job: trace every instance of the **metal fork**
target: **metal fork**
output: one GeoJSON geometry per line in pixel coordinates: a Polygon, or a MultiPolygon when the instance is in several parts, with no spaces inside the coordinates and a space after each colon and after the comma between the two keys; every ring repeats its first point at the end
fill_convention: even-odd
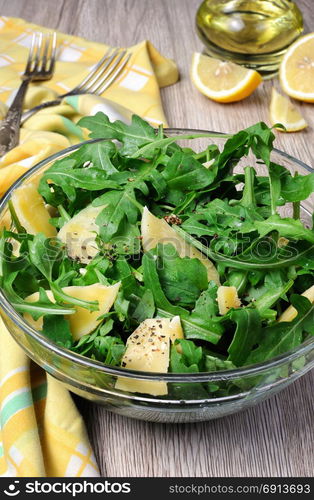
{"type": "Polygon", "coordinates": [[[90,72],[76,87],[64,94],[60,95],[54,100],[45,102],[23,113],[22,118],[22,124],[24,122],[37,112],[48,107],[55,106],[61,103],[64,98],[70,96],[84,94],[88,93],[89,94],[101,95],[116,79],[122,71],[128,62],[132,54],[126,52],[126,50],[114,49],[109,49],[98,63],[94,66],[90,72]]]}
{"type": "Polygon", "coordinates": [[[48,80],[52,77],[55,63],[56,43],[56,32],[44,34],[36,31],[33,35],[28,58],[24,72],[21,77],[22,82],[4,120],[0,124],[0,157],[16,146],[19,141],[22,110],[25,94],[29,83],[33,81],[41,81],[48,80]]]}

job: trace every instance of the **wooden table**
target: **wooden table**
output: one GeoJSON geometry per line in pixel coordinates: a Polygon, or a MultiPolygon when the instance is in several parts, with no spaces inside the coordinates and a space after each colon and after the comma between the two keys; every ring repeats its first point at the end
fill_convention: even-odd
{"type": "MultiPolygon", "coordinates": [[[[270,476],[312,476],[314,468],[313,445],[313,402],[314,372],[308,374],[278,395],[248,411],[211,422],[185,425],[167,425],[147,423],[124,418],[105,411],[102,407],[79,401],[102,474],[106,476],[270,476]]],[[[200,94],[193,86],[189,78],[189,68],[192,52],[202,50],[202,45],[195,33],[194,19],[199,0],[0,0],[0,15],[22,17],[30,21],[94,40],[120,46],[131,45],[148,38],[166,55],[175,59],[181,71],[181,81],[175,85],[162,90],[162,97],[170,125],[180,127],[195,127],[232,132],[261,120],[268,121],[268,108],[271,88],[277,81],[265,82],[251,97],[240,103],[225,105],[216,104],[200,94]]],[[[299,108],[311,126],[304,132],[292,134],[278,134],[277,146],[313,166],[314,122],[313,105],[297,103],[299,108]]],[[[298,4],[304,12],[308,31],[314,31],[314,13],[311,0],[298,0],[298,4]]]]}

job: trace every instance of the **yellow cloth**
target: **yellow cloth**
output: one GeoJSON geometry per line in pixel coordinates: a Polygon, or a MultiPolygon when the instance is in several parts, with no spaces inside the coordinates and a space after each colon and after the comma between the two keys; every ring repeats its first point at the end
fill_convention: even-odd
{"type": "Polygon", "coordinates": [[[0,387],[1,421],[0,468],[0,476],[35,477],[90,477],[99,475],[98,468],[91,448],[88,441],[83,421],[76,408],[68,391],[61,383],[57,381],[32,362],[10,336],[0,318],[0,387]]]}
{"type": "MultiPolygon", "coordinates": [[[[12,339],[0,318],[0,402],[1,406],[0,431],[0,475],[18,476],[79,477],[95,476],[99,474],[82,420],[66,388],[31,362],[22,350],[12,339]]],[[[59,106],[42,111],[27,121],[21,131],[21,144],[5,155],[0,161],[0,197],[13,182],[29,168],[46,157],[84,138],[80,129],[75,124],[82,115],[93,114],[100,110],[109,111],[113,117],[128,118],[133,111],[154,124],[166,123],[158,88],[173,83],[179,78],[177,68],[172,61],[163,57],[147,40],[130,48],[132,56],[126,68],[115,83],[104,94],[105,98],[88,95],[69,98],[59,106]]],[[[106,46],[79,38],[58,33],[58,59],[53,79],[41,85],[35,84],[30,85],[24,107],[29,108],[66,91],[77,85],[105,52],[106,46]]],[[[24,68],[33,31],[46,29],[27,23],[21,19],[0,17],[0,117],[4,115],[20,82],[20,73],[24,68]]]]}

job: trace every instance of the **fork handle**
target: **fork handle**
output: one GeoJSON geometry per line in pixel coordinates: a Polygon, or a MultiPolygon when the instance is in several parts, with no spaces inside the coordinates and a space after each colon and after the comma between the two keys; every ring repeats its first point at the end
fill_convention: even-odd
{"type": "Polygon", "coordinates": [[[51,101],[47,101],[40,104],[26,111],[22,114],[21,121],[22,124],[32,116],[39,111],[46,108],[58,105],[62,102],[63,96],[61,97],[51,101]]]}
{"type": "Polygon", "coordinates": [[[12,149],[17,145],[19,141],[20,131],[20,126],[22,111],[24,97],[29,83],[29,79],[22,80],[22,82],[10,107],[9,108],[5,118],[0,124],[0,157],[12,149]]]}

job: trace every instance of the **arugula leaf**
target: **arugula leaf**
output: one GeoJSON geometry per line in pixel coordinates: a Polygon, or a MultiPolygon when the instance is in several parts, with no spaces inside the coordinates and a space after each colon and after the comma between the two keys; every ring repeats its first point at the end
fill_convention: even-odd
{"type": "Polygon", "coordinates": [[[226,359],[222,359],[218,357],[207,354],[205,356],[205,365],[206,371],[211,372],[222,370],[235,369],[236,367],[232,362],[232,361],[226,359]]]}
{"type": "Polygon", "coordinates": [[[290,175],[285,176],[282,182],[281,187],[281,196],[288,202],[297,202],[305,200],[314,192],[314,173],[306,175],[299,175],[295,177],[291,177],[290,175]]]}
{"type": "MultiPolygon", "coordinates": [[[[105,285],[110,284],[108,280],[105,276],[111,266],[110,261],[102,256],[103,255],[99,255],[91,261],[84,269],[84,273],[79,275],[75,271],[75,277],[71,277],[73,286],[86,286],[100,282],[105,285]]],[[[61,273],[59,278],[56,282],[60,287],[65,285],[62,284],[63,276],[61,273]]],[[[65,280],[67,276],[67,273],[65,273],[65,280]]]]}
{"type": "Polygon", "coordinates": [[[14,225],[18,233],[26,233],[26,231],[24,227],[21,224],[16,213],[12,200],[9,200],[8,205],[10,213],[11,218],[14,225]]]}
{"type": "Polygon", "coordinates": [[[301,240],[305,240],[311,243],[314,243],[314,231],[304,227],[301,221],[288,218],[282,218],[277,214],[276,214],[263,221],[256,221],[256,227],[260,235],[264,236],[272,231],[277,231],[282,236],[295,239],[301,240]]]}
{"type": "Polygon", "coordinates": [[[123,290],[119,290],[117,297],[114,304],[114,310],[118,317],[119,321],[128,321],[130,301],[125,298],[123,290]]]}
{"type": "MultiPolygon", "coordinates": [[[[175,373],[195,373],[202,370],[203,360],[203,352],[201,347],[197,347],[192,341],[182,339],[174,341],[176,342],[171,345],[169,371],[175,373]]],[[[190,383],[178,384],[174,383],[169,386],[169,392],[175,397],[190,399],[202,399],[208,397],[208,393],[205,387],[199,383],[190,383]]]]}
{"type": "Polygon", "coordinates": [[[113,157],[117,155],[117,148],[113,142],[106,141],[101,141],[99,142],[91,143],[83,145],[76,151],[67,157],[76,160],[76,167],[82,167],[87,164],[87,165],[92,166],[104,171],[108,176],[119,171],[112,162],[113,157]]]}
{"type": "Polygon", "coordinates": [[[231,310],[230,319],[236,323],[237,327],[232,341],[228,349],[229,356],[228,360],[232,361],[237,366],[241,366],[244,364],[254,345],[256,345],[260,338],[261,326],[260,316],[257,310],[249,308],[231,310]]]}
{"type": "Polygon", "coordinates": [[[92,334],[87,334],[81,337],[77,343],[73,347],[73,349],[83,355],[85,355],[94,348],[94,342],[97,336],[104,336],[108,334],[112,330],[114,326],[114,322],[112,318],[108,318],[104,323],[99,325],[92,334]]]}
{"type": "MultiPolygon", "coordinates": [[[[116,234],[122,221],[126,218],[131,225],[137,223],[138,214],[141,213],[143,207],[136,197],[135,190],[138,190],[147,196],[149,194],[149,190],[147,186],[147,182],[152,182],[154,187],[158,181],[159,177],[152,174],[155,168],[154,164],[145,164],[138,168],[130,176],[130,172],[121,172],[113,176],[114,179],[125,185],[124,189],[119,191],[108,191],[93,201],[93,206],[99,206],[104,205],[104,208],[96,219],[96,223],[100,226],[100,236],[104,242],[109,242],[112,236],[116,234]]],[[[163,188],[161,183],[161,187],[156,187],[156,191],[160,192],[163,188]]]]}
{"type": "MultiPolygon", "coordinates": [[[[278,269],[291,266],[296,264],[306,266],[310,269],[313,265],[314,253],[314,247],[303,242],[299,245],[289,245],[289,249],[283,249],[276,248],[276,253],[271,256],[267,255],[267,259],[264,260],[262,255],[259,254],[261,240],[259,239],[253,242],[252,246],[249,247],[246,252],[233,257],[229,257],[213,250],[203,244],[181,228],[177,226],[173,226],[174,230],[180,234],[188,243],[190,243],[215,262],[220,262],[227,266],[237,269],[250,270],[258,268],[262,270],[271,269],[278,269]],[[254,253],[254,246],[257,246],[257,254],[254,253]]],[[[269,241],[267,241],[266,248],[269,248],[269,241]]]]}
{"type": "Polygon", "coordinates": [[[153,318],[155,313],[155,308],[154,297],[152,292],[150,289],[146,289],[143,295],[139,301],[132,315],[132,316],[139,324],[143,321],[148,318],[153,318]]]}
{"type": "MultiPolygon", "coordinates": [[[[261,317],[272,307],[273,307],[280,298],[286,294],[293,285],[293,280],[289,280],[288,282],[283,284],[277,288],[272,288],[260,296],[254,303],[255,308],[258,310],[261,317]]],[[[274,310],[274,314],[276,317],[276,313],[274,310]]]]}
{"type": "Polygon", "coordinates": [[[123,191],[110,191],[103,195],[98,199],[93,202],[94,206],[104,205],[103,209],[97,217],[96,222],[100,229],[100,238],[106,243],[111,240],[112,236],[116,234],[122,221],[127,218],[130,224],[135,224],[137,220],[137,215],[139,211],[139,205],[136,201],[135,195],[133,190],[125,190],[123,191]]]}
{"type": "Polygon", "coordinates": [[[270,165],[270,153],[273,147],[273,143],[275,136],[269,127],[265,123],[261,122],[239,132],[231,137],[227,140],[222,151],[217,160],[218,172],[219,178],[224,177],[239,161],[243,156],[247,156],[251,148],[257,159],[261,159],[266,165],[270,165]]]}
{"type": "Polygon", "coordinates": [[[215,344],[219,341],[224,330],[219,318],[216,316],[218,307],[216,302],[217,290],[215,286],[211,287],[211,283],[209,289],[202,293],[197,301],[194,309],[190,314],[189,318],[182,320],[182,323],[184,327],[185,337],[188,339],[203,340],[215,344]]]}
{"type": "MultiPolygon", "coordinates": [[[[123,257],[121,257],[114,263],[112,277],[117,281],[121,281],[123,290],[124,291],[124,295],[128,300],[131,294],[137,294],[140,288],[137,280],[140,273],[137,273],[137,278],[136,280],[134,270],[128,261],[123,257]]],[[[139,281],[143,281],[142,276],[139,281]]]]}
{"type": "Polygon", "coordinates": [[[52,274],[53,268],[57,260],[62,260],[64,252],[59,241],[54,238],[47,238],[43,233],[39,233],[34,236],[33,240],[28,242],[29,248],[29,257],[31,262],[41,273],[48,281],[52,281],[52,274]]]}
{"type": "Polygon", "coordinates": [[[42,333],[58,345],[70,349],[73,343],[72,337],[69,325],[69,322],[65,320],[62,316],[54,315],[44,316],[43,320],[43,324],[42,333]]]}
{"type": "Polygon", "coordinates": [[[121,142],[124,146],[119,151],[121,155],[130,156],[138,150],[138,148],[148,143],[154,142],[156,138],[155,130],[145,121],[136,115],[133,115],[131,124],[127,125],[119,120],[112,122],[109,119],[104,113],[99,112],[94,115],[95,116],[82,118],[78,123],[79,126],[87,128],[91,131],[90,136],[92,138],[98,138],[115,139],[121,142]]]}
{"type": "Polygon", "coordinates": [[[245,131],[249,136],[249,145],[251,148],[257,159],[261,159],[268,167],[270,164],[270,154],[273,148],[273,143],[275,139],[275,136],[271,129],[263,122],[260,122],[247,128],[245,131]]]}
{"type": "Polygon", "coordinates": [[[169,191],[173,189],[186,192],[187,186],[193,186],[194,191],[205,188],[211,184],[215,178],[218,169],[208,169],[205,167],[191,155],[182,153],[179,165],[178,163],[174,169],[170,161],[167,167],[163,172],[163,176],[166,178],[169,191]]]}
{"type": "Polygon", "coordinates": [[[105,336],[97,336],[94,341],[93,348],[93,354],[95,358],[107,365],[119,365],[125,351],[125,346],[123,340],[117,337],[107,335],[105,336]]]}
{"type": "Polygon", "coordinates": [[[227,140],[224,146],[223,150],[217,158],[216,164],[218,169],[218,176],[220,179],[230,172],[233,167],[239,162],[242,157],[247,155],[249,151],[249,145],[248,141],[249,137],[247,131],[243,130],[234,135],[227,140]]]}
{"type": "Polygon", "coordinates": [[[167,147],[173,143],[178,139],[186,139],[200,137],[222,137],[223,134],[206,133],[194,134],[190,134],[167,138],[162,134],[162,128],[159,129],[158,133],[145,121],[136,115],[133,115],[131,124],[127,125],[119,120],[110,122],[108,117],[100,111],[93,116],[82,118],[78,123],[79,126],[87,128],[91,131],[90,137],[95,138],[117,139],[124,145],[119,151],[122,156],[134,158],[152,158],[156,151],[167,147]]]}
{"type": "Polygon", "coordinates": [[[270,197],[271,211],[272,215],[276,214],[277,205],[283,204],[280,202],[281,190],[281,176],[286,174],[287,170],[280,166],[272,162],[269,162],[268,166],[270,185],[270,197]]]}
{"type": "Polygon", "coordinates": [[[297,309],[298,313],[297,317],[291,322],[280,322],[263,329],[263,334],[256,349],[252,351],[248,358],[246,360],[246,364],[251,364],[263,362],[274,357],[287,352],[297,346],[302,342],[302,333],[307,332],[314,335],[314,304],[311,304],[309,300],[304,297],[296,295],[292,295],[290,299],[293,306],[297,309]]]}
{"type": "Polygon", "coordinates": [[[163,317],[171,317],[179,315],[186,338],[195,338],[205,340],[214,344],[218,342],[221,336],[223,330],[221,325],[201,316],[198,311],[193,310],[191,314],[185,309],[179,306],[175,306],[170,303],[166,297],[160,284],[156,267],[156,256],[149,252],[143,256],[143,263],[144,283],[146,288],[152,291],[158,314],[163,317]]]}
{"type": "Polygon", "coordinates": [[[39,300],[35,302],[28,302],[19,298],[15,296],[11,302],[13,306],[17,311],[30,314],[34,320],[38,320],[42,316],[51,314],[56,315],[66,315],[75,313],[75,309],[59,305],[50,301],[45,290],[41,288],[39,290],[39,300]]]}
{"type": "Polygon", "coordinates": [[[242,270],[236,271],[232,270],[228,275],[228,281],[227,286],[235,286],[237,290],[238,295],[241,296],[245,289],[247,285],[248,279],[248,271],[244,270],[240,271],[242,270]]]}
{"type": "Polygon", "coordinates": [[[178,339],[172,347],[171,352],[170,366],[171,370],[177,373],[188,373],[201,371],[199,369],[199,365],[203,357],[203,352],[202,347],[198,347],[191,341],[183,339],[178,339]]]}
{"type": "Polygon", "coordinates": [[[120,189],[119,184],[112,180],[108,180],[104,170],[93,167],[79,168],[75,168],[76,164],[74,159],[68,159],[64,160],[61,160],[53,165],[47,170],[45,172],[41,178],[39,186],[39,191],[49,201],[52,195],[47,190],[47,181],[53,181],[54,185],[60,186],[71,202],[76,199],[76,192],[75,188],[81,188],[90,191],[98,191],[102,189],[120,189]]]}
{"type": "Polygon", "coordinates": [[[58,282],[59,281],[53,282],[53,268],[56,263],[61,261],[64,256],[64,251],[59,241],[53,238],[47,238],[41,233],[39,233],[34,236],[33,240],[29,242],[29,257],[31,262],[41,273],[47,280],[53,293],[55,298],[59,301],[89,309],[92,311],[98,310],[98,301],[87,301],[73,297],[65,293],[61,288],[58,282]]]}
{"type": "Polygon", "coordinates": [[[166,297],[164,293],[161,285],[159,279],[156,267],[158,256],[151,252],[147,252],[143,257],[142,262],[143,268],[143,272],[145,288],[150,290],[153,294],[155,303],[158,308],[159,309],[169,313],[174,316],[178,315],[183,317],[188,315],[188,312],[183,308],[177,305],[172,305],[166,297]]]}
{"type": "Polygon", "coordinates": [[[245,178],[245,184],[243,189],[243,193],[241,201],[241,205],[245,207],[250,207],[255,206],[254,182],[255,178],[255,169],[249,166],[244,168],[245,178]]]}
{"type": "Polygon", "coordinates": [[[116,366],[120,364],[122,357],[125,351],[125,346],[123,341],[120,337],[107,335],[112,328],[113,324],[111,319],[106,321],[104,325],[99,327],[91,334],[83,336],[76,345],[74,345],[71,349],[80,354],[102,362],[109,365],[114,365],[116,366]]]}
{"type": "Polygon", "coordinates": [[[68,304],[72,304],[77,306],[80,307],[88,309],[90,311],[96,311],[100,308],[99,307],[98,301],[91,301],[80,299],[77,298],[67,294],[55,283],[51,282],[50,285],[51,290],[53,293],[55,298],[60,301],[68,304]]]}
{"type": "Polygon", "coordinates": [[[217,293],[218,287],[212,280],[208,285],[207,289],[201,293],[197,301],[196,302],[195,307],[190,316],[191,318],[198,316],[203,317],[205,321],[211,318],[215,318],[218,316],[218,312],[217,293]]]}
{"type": "Polygon", "coordinates": [[[104,244],[103,240],[99,237],[98,245],[101,250],[101,254],[106,256],[107,254],[109,259],[118,258],[123,255],[132,255],[140,253],[141,247],[141,240],[139,228],[138,226],[130,223],[127,219],[123,218],[120,224],[118,229],[114,235],[110,240],[109,249],[108,245],[104,244]]]}
{"type": "Polygon", "coordinates": [[[114,323],[113,319],[109,318],[101,325],[100,324],[99,330],[99,334],[100,336],[104,336],[106,335],[113,329],[114,323]]]}
{"type": "Polygon", "coordinates": [[[194,305],[201,292],[206,289],[208,285],[207,272],[205,267],[200,260],[187,257],[181,259],[171,243],[166,245],[158,245],[156,249],[158,274],[160,283],[166,296],[172,303],[181,305],[183,307],[190,307],[194,305]]]}
{"type": "Polygon", "coordinates": [[[4,276],[4,268],[5,254],[5,250],[6,242],[5,233],[3,229],[0,233],[0,283],[1,283],[4,276]]]}

